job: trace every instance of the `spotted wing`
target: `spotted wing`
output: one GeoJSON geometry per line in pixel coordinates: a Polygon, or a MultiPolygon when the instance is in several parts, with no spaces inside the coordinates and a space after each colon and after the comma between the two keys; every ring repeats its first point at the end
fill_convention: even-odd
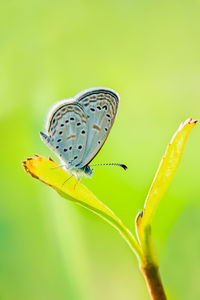
{"type": "Polygon", "coordinates": [[[67,103],[63,100],[57,103],[54,107],[55,107],[53,114],[51,111],[47,123],[47,134],[40,132],[42,140],[55,152],[55,154],[59,157],[61,161],[65,163],[69,169],[74,169],[75,165],[79,164],[82,161],[85,151],[87,139],[88,127],[87,115],[85,113],[81,105],[77,103],[67,103]],[[61,105],[58,104],[61,103],[61,105]]]}
{"type": "Polygon", "coordinates": [[[81,106],[87,114],[88,120],[88,131],[87,140],[84,153],[79,167],[83,167],[83,166],[88,164],[96,155],[103,145],[109,133],[115,119],[117,112],[119,101],[119,97],[115,91],[105,88],[94,88],[85,91],[79,94],[75,97],[78,104],[82,105],[81,106]]]}

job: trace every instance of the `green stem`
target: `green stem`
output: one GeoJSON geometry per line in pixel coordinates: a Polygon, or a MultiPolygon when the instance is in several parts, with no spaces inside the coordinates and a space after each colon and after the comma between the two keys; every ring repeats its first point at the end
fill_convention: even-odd
{"type": "Polygon", "coordinates": [[[163,286],[161,280],[159,273],[158,263],[154,253],[154,251],[151,239],[151,226],[148,226],[146,230],[145,231],[145,238],[146,236],[145,242],[146,246],[145,248],[146,256],[140,245],[136,240],[132,234],[124,225],[121,221],[117,222],[114,220],[115,221],[111,224],[117,229],[128,244],[133,252],[135,253],[140,263],[140,269],[146,281],[147,286],[152,300],[167,300],[163,286]]]}
{"type": "MultiPolygon", "coordinates": [[[[143,216],[140,214],[136,220],[136,228],[140,242],[140,244],[129,230],[116,215],[115,216],[110,209],[110,214],[105,213],[104,211],[100,210],[95,207],[76,199],[73,199],[74,202],[79,205],[82,206],[96,214],[106,221],[116,229],[121,235],[128,244],[130,248],[137,257],[139,262],[142,273],[145,278],[150,294],[153,300],[166,300],[165,293],[161,281],[158,270],[158,265],[153,249],[151,238],[151,225],[144,228],[139,226],[140,225],[139,218],[143,216]]],[[[65,194],[60,191],[61,190],[56,189],[57,191],[62,197],[66,198],[65,194]]]]}
{"type": "Polygon", "coordinates": [[[143,256],[141,248],[139,244],[133,235],[128,229],[122,222],[113,222],[112,226],[114,226],[119,232],[124,239],[128,244],[131,249],[135,254],[137,257],[139,262],[141,263],[143,260],[143,256]]]}
{"type": "MultiPolygon", "coordinates": [[[[115,228],[121,235],[128,244],[131,249],[137,257],[140,264],[143,260],[143,256],[142,251],[140,245],[134,236],[129,230],[116,215],[115,216],[111,210],[107,208],[110,212],[110,215],[99,209],[86,203],[76,199],[73,199],[73,202],[91,211],[102,218],[103,219],[115,228]],[[114,217],[111,216],[113,215],[114,217]]],[[[67,198],[65,194],[60,190],[59,189],[55,189],[62,197],[67,198]]]]}
{"type": "Polygon", "coordinates": [[[143,211],[139,212],[136,218],[136,230],[138,238],[142,250],[143,256],[143,261],[141,261],[140,269],[146,281],[147,286],[152,299],[155,300],[165,300],[167,299],[165,293],[161,280],[159,273],[159,265],[155,252],[153,245],[152,238],[151,225],[149,224],[145,226],[142,221],[143,215],[143,211]]]}
{"type": "Polygon", "coordinates": [[[152,264],[146,264],[145,266],[141,266],[140,268],[143,275],[146,281],[147,286],[152,299],[155,300],[167,300],[167,298],[162,284],[160,276],[158,267],[152,264]]]}

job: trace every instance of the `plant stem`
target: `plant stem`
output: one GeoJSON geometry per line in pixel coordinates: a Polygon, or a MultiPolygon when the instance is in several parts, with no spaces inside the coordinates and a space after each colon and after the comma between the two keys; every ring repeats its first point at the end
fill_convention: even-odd
{"type": "Polygon", "coordinates": [[[140,267],[142,273],[146,281],[146,283],[148,287],[150,295],[153,300],[167,300],[166,296],[161,280],[158,267],[153,264],[147,264],[145,265],[140,267]]]}
{"type": "Polygon", "coordinates": [[[142,221],[143,221],[143,211],[140,211],[137,216],[136,219],[136,231],[138,239],[139,240],[143,255],[143,260],[141,260],[140,269],[146,281],[147,286],[151,297],[154,300],[165,300],[167,299],[165,293],[161,280],[159,273],[159,265],[155,252],[153,245],[152,238],[151,224],[144,225],[142,221]]]}
{"type": "Polygon", "coordinates": [[[148,226],[146,230],[145,231],[146,240],[146,244],[148,256],[145,256],[144,253],[141,253],[141,249],[140,245],[138,245],[134,237],[130,231],[120,222],[118,224],[118,222],[114,224],[116,228],[129,245],[131,249],[136,255],[141,265],[140,264],[140,269],[145,279],[152,300],[167,300],[163,286],[161,280],[157,263],[157,261],[154,256],[153,245],[152,247],[151,240],[151,226],[148,226]]]}
{"type": "Polygon", "coordinates": [[[113,222],[113,226],[118,230],[121,235],[128,244],[131,249],[135,254],[136,255],[138,260],[140,263],[143,262],[143,256],[141,248],[139,244],[132,233],[130,231],[119,219],[120,222],[113,222]]]}
{"type": "MultiPolygon", "coordinates": [[[[131,249],[135,254],[137,257],[139,262],[142,263],[143,261],[143,256],[141,248],[138,242],[134,236],[131,232],[113,212],[104,205],[104,208],[105,206],[108,211],[109,209],[110,214],[106,213],[102,210],[98,209],[94,206],[89,205],[88,203],[82,202],[76,199],[72,200],[77,204],[91,211],[99,216],[107,222],[117,230],[128,244],[131,249]]],[[[57,189],[56,190],[62,197],[66,198],[65,194],[61,191],[57,189]]]]}

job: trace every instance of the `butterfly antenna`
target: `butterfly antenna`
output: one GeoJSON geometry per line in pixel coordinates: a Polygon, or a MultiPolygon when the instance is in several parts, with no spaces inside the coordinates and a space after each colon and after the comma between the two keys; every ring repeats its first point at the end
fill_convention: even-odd
{"type": "Polygon", "coordinates": [[[128,167],[127,166],[123,164],[111,163],[109,164],[100,164],[90,165],[90,167],[101,166],[119,166],[123,168],[125,171],[128,167]]]}

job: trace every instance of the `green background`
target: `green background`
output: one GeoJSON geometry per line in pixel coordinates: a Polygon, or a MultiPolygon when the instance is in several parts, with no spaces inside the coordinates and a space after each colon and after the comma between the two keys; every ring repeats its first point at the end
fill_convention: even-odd
{"type": "MultiPolygon", "coordinates": [[[[1,1],[0,18],[0,117],[1,141],[0,182],[1,186],[0,209],[0,299],[5,300],[93,300],[150,299],[135,257],[119,234],[101,219],[87,211],[59,197],[53,190],[34,180],[23,171],[21,161],[35,153],[45,156],[53,154],[40,140],[39,131],[43,129],[46,112],[54,102],[74,95],[84,89],[95,86],[105,86],[116,90],[121,96],[119,112],[109,138],[95,160],[96,163],[118,162],[127,164],[129,168],[126,172],[116,167],[99,167],[92,178],[82,180],[95,194],[119,216],[130,229],[134,231],[134,220],[137,213],[142,207],[147,193],[167,144],[181,122],[190,117],[200,119],[200,2],[191,0],[145,1],[118,0],[86,1],[81,0],[67,1],[20,1],[1,1]]],[[[170,300],[200,299],[200,167],[200,129],[198,124],[191,133],[179,168],[167,194],[162,201],[153,223],[154,244],[160,263],[160,272],[170,300]]]]}

